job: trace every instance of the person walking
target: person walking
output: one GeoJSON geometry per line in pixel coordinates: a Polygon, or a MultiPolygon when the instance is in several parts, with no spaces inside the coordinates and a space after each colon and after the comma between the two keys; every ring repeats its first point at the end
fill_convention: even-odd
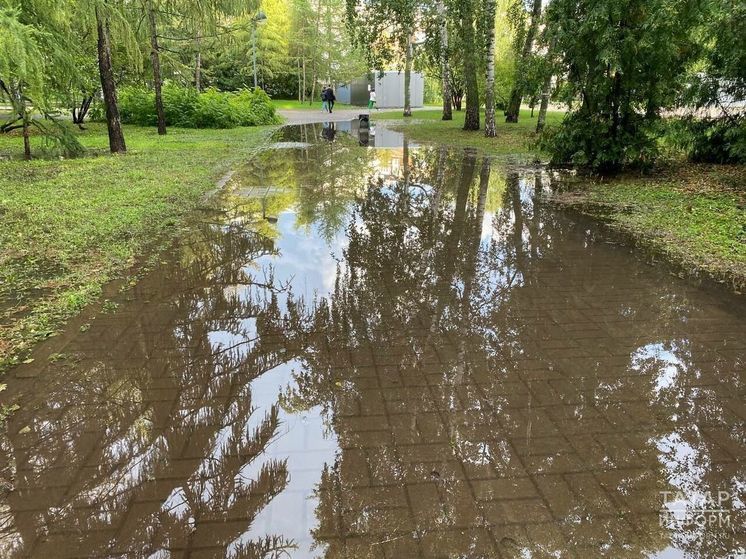
{"type": "Polygon", "coordinates": [[[328,89],[325,85],[322,89],[321,95],[322,105],[322,111],[325,112],[330,112],[329,104],[328,89]]]}
{"type": "Polygon", "coordinates": [[[332,113],[336,99],[332,86],[329,86],[327,90],[327,96],[329,107],[329,113],[332,113]]]}
{"type": "Polygon", "coordinates": [[[371,89],[369,95],[369,101],[368,106],[369,112],[374,106],[378,111],[378,107],[376,105],[376,95],[375,90],[371,89]]]}

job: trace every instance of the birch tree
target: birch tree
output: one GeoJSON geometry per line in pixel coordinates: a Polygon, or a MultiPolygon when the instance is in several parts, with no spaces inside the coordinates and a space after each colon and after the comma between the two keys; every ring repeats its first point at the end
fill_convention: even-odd
{"type": "Polygon", "coordinates": [[[522,85],[522,74],[531,54],[535,38],[538,31],[541,14],[542,3],[541,0],[533,0],[529,24],[526,32],[519,59],[516,66],[516,75],[514,84],[506,112],[506,122],[518,123],[521,102],[523,94],[522,85]]]}
{"type": "Polygon", "coordinates": [[[463,130],[480,130],[480,100],[477,73],[477,55],[475,30],[476,0],[454,0],[455,14],[461,47],[470,49],[470,52],[464,52],[462,56],[463,64],[463,73],[466,97],[466,112],[463,130]]]}
{"type": "Polygon", "coordinates": [[[485,99],[485,137],[496,137],[495,114],[495,97],[494,93],[495,87],[495,43],[496,45],[495,28],[496,0],[485,0],[485,5],[484,9],[487,28],[487,47],[485,99]]]}

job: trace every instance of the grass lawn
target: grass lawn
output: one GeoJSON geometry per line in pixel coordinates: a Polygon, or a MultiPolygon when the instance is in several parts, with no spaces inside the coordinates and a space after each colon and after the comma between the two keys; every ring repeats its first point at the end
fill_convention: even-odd
{"type": "MultiPolygon", "coordinates": [[[[170,129],[167,136],[159,137],[153,129],[125,125],[125,134],[129,152],[125,157],[108,155],[105,125],[90,124],[87,131],[79,133],[80,141],[100,154],[72,160],[42,159],[26,162],[16,159],[2,161],[3,157],[22,155],[22,139],[18,135],[0,136],[0,350],[0,372],[22,359],[33,343],[52,334],[65,320],[99,295],[102,284],[126,271],[138,257],[166,244],[176,226],[235,161],[246,156],[264,140],[273,127],[243,128],[228,130],[190,130],[170,129]]],[[[33,150],[38,151],[41,140],[33,137],[33,150]]]]}
{"type": "MultiPolygon", "coordinates": [[[[540,155],[535,145],[536,141],[535,129],[537,117],[530,118],[530,110],[521,110],[518,123],[506,123],[502,112],[498,112],[496,116],[497,137],[493,138],[484,137],[484,129],[477,131],[463,131],[465,111],[453,111],[453,121],[441,121],[442,111],[438,109],[428,109],[414,110],[411,119],[402,117],[402,109],[394,111],[372,111],[373,121],[385,121],[388,127],[406,131],[408,137],[421,142],[434,142],[459,147],[474,147],[491,154],[500,155],[513,155],[526,157],[532,153],[540,155]]],[[[564,116],[565,112],[551,111],[547,115],[547,126],[559,124],[564,116]]],[[[484,112],[480,117],[480,124],[484,127],[484,112]]]]}

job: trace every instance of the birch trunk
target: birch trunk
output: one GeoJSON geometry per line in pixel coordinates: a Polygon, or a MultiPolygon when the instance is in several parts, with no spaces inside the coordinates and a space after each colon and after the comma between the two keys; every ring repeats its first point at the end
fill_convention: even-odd
{"type": "Polygon", "coordinates": [[[495,81],[495,24],[496,0],[485,0],[485,16],[487,20],[488,30],[487,53],[486,76],[485,107],[485,137],[496,137],[495,112],[494,85],[495,81]]]}
{"type": "Polygon", "coordinates": [[[439,0],[438,5],[438,13],[440,28],[440,47],[441,69],[442,84],[443,110],[442,120],[452,120],[452,104],[449,67],[448,62],[448,32],[447,23],[445,15],[445,5],[444,0],[439,0]]]}
{"type": "Polygon", "coordinates": [[[404,85],[404,108],[403,117],[412,117],[411,102],[411,76],[413,52],[412,39],[411,33],[408,33],[407,40],[405,64],[404,85]]]}
{"type": "Polygon", "coordinates": [[[302,102],[305,102],[306,98],[307,85],[306,84],[306,65],[305,52],[303,57],[302,64],[302,77],[303,81],[302,98],[302,102]]]}
{"type": "Polygon", "coordinates": [[[551,90],[551,80],[552,76],[548,75],[545,79],[542,90],[540,108],[537,121],[536,132],[539,133],[544,129],[551,90]]]}
{"type": "Polygon", "coordinates": [[[198,29],[195,35],[196,61],[195,59],[195,86],[197,93],[201,92],[201,43],[200,30],[198,29]]]}

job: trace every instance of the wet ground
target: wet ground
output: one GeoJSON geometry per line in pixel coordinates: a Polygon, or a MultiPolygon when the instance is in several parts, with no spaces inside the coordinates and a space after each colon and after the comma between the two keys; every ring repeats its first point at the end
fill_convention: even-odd
{"type": "Polygon", "coordinates": [[[309,105],[307,109],[299,109],[277,110],[278,114],[283,117],[284,121],[288,124],[293,125],[316,123],[323,119],[330,123],[332,122],[341,123],[341,127],[349,127],[348,122],[352,119],[357,119],[360,114],[368,114],[371,112],[365,107],[338,107],[330,114],[323,111],[321,107],[321,102],[309,105]]]}
{"type": "Polygon", "coordinates": [[[102,309],[91,309],[9,375],[2,402],[18,404],[1,442],[0,557],[243,558],[265,557],[346,558],[728,557],[744,549],[746,308],[739,298],[689,283],[645,263],[586,223],[544,207],[540,198],[553,179],[547,172],[488,159],[475,152],[408,145],[399,134],[381,129],[365,132],[345,124],[290,127],[279,132],[274,146],[235,172],[216,211],[205,211],[158,266],[136,285],[116,291],[102,309]]]}

